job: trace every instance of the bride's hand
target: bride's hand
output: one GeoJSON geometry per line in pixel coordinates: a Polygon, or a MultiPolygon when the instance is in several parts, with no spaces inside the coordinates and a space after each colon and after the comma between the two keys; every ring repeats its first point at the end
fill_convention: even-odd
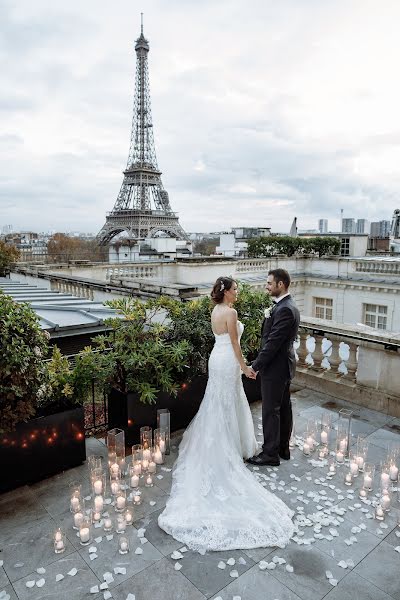
{"type": "Polygon", "coordinates": [[[244,372],[245,376],[252,379],[255,379],[256,375],[256,374],[252,368],[251,366],[246,366],[244,372]]]}

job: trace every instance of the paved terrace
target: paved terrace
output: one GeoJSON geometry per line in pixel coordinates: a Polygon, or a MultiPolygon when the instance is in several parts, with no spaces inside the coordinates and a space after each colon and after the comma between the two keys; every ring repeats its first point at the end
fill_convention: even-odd
{"type": "MultiPolygon", "coordinates": [[[[68,503],[68,485],[71,480],[81,480],[85,495],[90,494],[88,470],[85,465],[31,486],[21,488],[0,496],[0,600],[80,599],[151,600],[200,600],[206,598],[224,600],[387,600],[400,599],[400,504],[394,491],[393,507],[383,522],[375,521],[370,504],[364,504],[358,499],[359,478],[352,489],[343,485],[343,466],[330,481],[326,479],[327,468],[306,457],[296,448],[290,461],[275,469],[264,467],[255,473],[267,488],[271,488],[295,510],[299,519],[302,513],[326,518],[325,525],[313,527],[317,521],[305,520],[299,528],[299,532],[285,549],[270,548],[245,551],[212,552],[202,555],[188,551],[158,528],[156,519],[166,503],[171,483],[171,472],[181,436],[175,434],[171,453],[153,488],[142,488],[144,500],[141,506],[135,508],[135,524],[128,531],[132,551],[125,556],[117,553],[117,534],[109,541],[102,529],[94,529],[96,557],[90,556],[89,547],[82,547],[72,527],[68,503]],[[67,535],[67,551],[61,555],[53,554],[52,533],[57,526],[63,527],[67,535]],[[96,592],[106,572],[107,589],[96,592]],[[170,555],[180,549],[183,557],[175,560],[170,555]],[[114,574],[115,567],[121,567],[124,574],[114,574]]],[[[388,446],[394,447],[400,444],[400,420],[366,409],[354,406],[353,435],[368,435],[369,447],[368,460],[378,465],[386,456],[388,446]]],[[[303,434],[308,419],[319,418],[327,412],[337,421],[339,408],[350,404],[332,402],[332,397],[304,389],[297,392],[297,434],[303,434]]],[[[107,454],[103,440],[87,439],[88,454],[107,454]]],[[[260,404],[252,405],[256,431],[259,435],[260,404]]],[[[378,491],[378,474],[376,474],[374,492],[378,491]]]]}

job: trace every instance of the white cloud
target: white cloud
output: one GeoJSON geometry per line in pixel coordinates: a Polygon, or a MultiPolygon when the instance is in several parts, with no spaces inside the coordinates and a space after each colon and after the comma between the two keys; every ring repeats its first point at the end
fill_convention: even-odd
{"type": "Polygon", "coordinates": [[[379,0],[318,1],[226,0],[197,2],[149,0],[141,6],[124,0],[112,4],[102,0],[58,2],[43,0],[13,2],[4,0],[0,5],[3,36],[0,42],[0,65],[2,76],[0,147],[0,226],[7,223],[23,228],[98,231],[117,197],[128,153],[133,99],[135,62],[134,43],[140,28],[140,9],[145,11],[145,34],[150,42],[149,66],[155,139],[159,165],[173,206],[187,230],[216,230],[241,225],[270,225],[276,230],[288,231],[295,215],[300,228],[315,227],[318,217],[330,218],[330,228],[338,225],[340,206],[347,215],[377,220],[390,217],[398,202],[400,184],[397,166],[400,153],[400,84],[396,75],[400,43],[397,30],[400,8],[397,0],[385,0],[384,11],[379,0]]]}

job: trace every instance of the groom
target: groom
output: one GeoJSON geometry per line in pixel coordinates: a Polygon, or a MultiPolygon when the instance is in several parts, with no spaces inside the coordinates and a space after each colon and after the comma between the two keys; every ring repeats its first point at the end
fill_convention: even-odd
{"type": "Polygon", "coordinates": [[[275,303],[272,309],[266,312],[266,316],[262,326],[262,345],[257,359],[251,364],[255,375],[258,371],[261,379],[262,411],[262,416],[264,443],[260,454],[249,459],[248,462],[255,465],[263,465],[278,466],[281,458],[285,460],[290,460],[289,441],[292,429],[292,413],[290,397],[290,383],[294,376],[296,363],[293,343],[297,336],[300,318],[299,312],[289,292],[290,280],[289,273],[283,269],[269,270],[266,288],[275,303]]]}

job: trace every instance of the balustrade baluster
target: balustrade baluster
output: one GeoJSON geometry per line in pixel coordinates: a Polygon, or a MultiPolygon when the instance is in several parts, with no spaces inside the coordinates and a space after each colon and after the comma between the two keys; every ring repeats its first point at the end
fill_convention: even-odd
{"type": "Polygon", "coordinates": [[[341,375],[339,368],[342,361],[339,351],[340,347],[340,341],[335,336],[327,337],[332,344],[332,350],[331,354],[328,358],[330,366],[330,371],[327,372],[327,375],[334,377],[341,375]]]}
{"type": "Polygon", "coordinates": [[[309,352],[307,348],[307,341],[309,334],[304,330],[299,329],[299,340],[300,344],[296,351],[298,356],[298,366],[308,368],[309,365],[306,361],[307,355],[308,357],[309,352]]]}
{"type": "Polygon", "coordinates": [[[322,343],[324,338],[325,337],[314,333],[315,345],[315,349],[312,355],[313,360],[313,364],[310,368],[315,371],[319,371],[323,370],[322,362],[324,358],[324,355],[322,349],[322,343]]]}
{"type": "Polygon", "coordinates": [[[349,358],[346,363],[347,373],[344,378],[354,381],[356,380],[357,364],[357,345],[352,342],[348,342],[349,350],[349,358]]]}

